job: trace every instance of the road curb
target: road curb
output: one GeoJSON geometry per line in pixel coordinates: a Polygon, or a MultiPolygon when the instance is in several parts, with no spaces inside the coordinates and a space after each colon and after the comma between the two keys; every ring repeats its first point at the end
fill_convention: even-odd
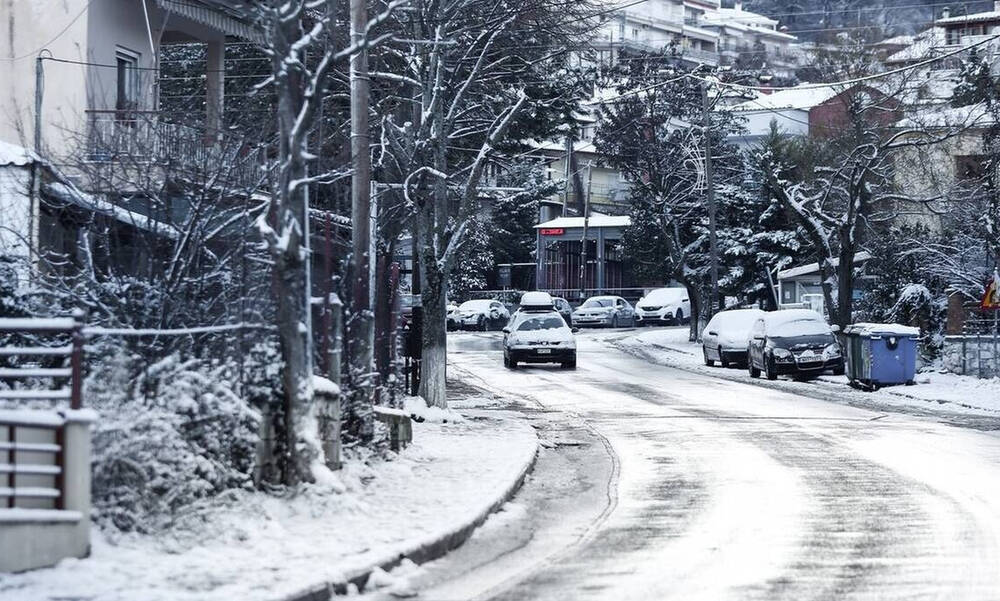
{"type": "MultiPolygon", "coordinates": [[[[701,365],[691,365],[680,362],[658,360],[640,346],[624,344],[620,341],[609,341],[608,345],[626,354],[650,363],[694,374],[790,394],[795,394],[814,399],[881,413],[900,413],[939,420],[945,420],[954,415],[963,415],[957,412],[945,413],[922,408],[915,405],[894,404],[892,399],[866,398],[867,393],[862,393],[846,385],[830,382],[823,382],[829,389],[821,387],[811,388],[790,388],[778,382],[772,382],[762,379],[748,379],[723,371],[717,373],[700,369],[701,365]]],[[[995,430],[995,426],[990,424],[998,417],[978,408],[960,404],[955,404],[960,407],[976,411],[973,417],[991,422],[985,426],[948,421],[954,425],[981,430],[995,430]]],[[[893,394],[901,399],[931,403],[942,404],[942,401],[933,401],[907,395],[893,394]]],[[[684,352],[675,348],[653,343],[652,347],[680,354],[684,352]]],[[[953,404],[949,401],[943,402],[953,404]]]]}
{"type": "Polygon", "coordinates": [[[362,590],[373,572],[377,569],[388,571],[396,567],[405,559],[420,564],[439,558],[466,542],[478,527],[482,525],[492,514],[496,512],[517,493],[536,464],[539,450],[539,443],[536,436],[535,447],[528,460],[521,467],[515,477],[496,500],[472,519],[457,525],[450,531],[433,539],[419,543],[381,560],[368,567],[350,572],[344,578],[331,582],[317,584],[292,594],[278,598],[276,601],[329,601],[332,596],[347,594],[351,584],[362,590]]]}

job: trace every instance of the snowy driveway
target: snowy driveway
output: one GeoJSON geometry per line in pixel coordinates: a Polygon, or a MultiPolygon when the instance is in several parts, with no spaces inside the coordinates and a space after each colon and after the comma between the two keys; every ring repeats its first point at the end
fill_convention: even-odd
{"type": "MultiPolygon", "coordinates": [[[[451,374],[506,395],[532,400],[547,410],[578,415],[608,440],[618,462],[617,496],[605,518],[582,540],[546,558],[530,557],[519,576],[503,585],[446,598],[706,600],[751,599],[1000,599],[1000,436],[912,416],[882,413],[654,365],[608,347],[598,334],[580,334],[579,367],[575,372],[542,365],[510,371],[502,367],[497,335],[459,334],[450,337],[451,374]]],[[[433,589],[421,597],[439,601],[433,589]]],[[[491,565],[477,567],[486,576],[491,565]]]]}

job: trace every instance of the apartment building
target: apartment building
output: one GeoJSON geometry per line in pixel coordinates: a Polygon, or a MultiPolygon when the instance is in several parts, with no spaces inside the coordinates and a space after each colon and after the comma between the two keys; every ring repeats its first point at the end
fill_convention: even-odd
{"type": "MultiPolygon", "coordinates": [[[[47,252],[66,254],[79,247],[79,225],[99,216],[122,230],[122,241],[134,237],[129,233],[142,229],[170,236],[169,222],[182,218],[186,207],[181,192],[166,210],[145,198],[142,188],[177,189],[177,176],[169,187],[160,183],[181,172],[189,183],[198,180],[198,172],[210,165],[224,165],[227,182],[259,173],[260,155],[222,122],[225,93],[225,49],[228,41],[262,42],[262,34],[236,12],[237,2],[225,0],[63,0],[59,2],[0,2],[0,19],[11,36],[0,49],[0,138],[6,159],[0,162],[0,170],[6,170],[0,228],[8,233],[1,239],[22,241],[14,250],[0,247],[0,254],[14,253],[35,263],[47,252]],[[195,111],[180,115],[162,112],[160,100],[160,62],[162,49],[172,43],[204,46],[204,72],[195,111]]],[[[138,261],[142,253],[129,249],[120,255],[138,261]]]]}

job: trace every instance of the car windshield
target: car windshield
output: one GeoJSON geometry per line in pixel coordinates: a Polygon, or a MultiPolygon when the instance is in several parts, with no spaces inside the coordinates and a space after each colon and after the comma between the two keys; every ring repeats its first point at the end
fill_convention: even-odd
{"type": "Polygon", "coordinates": [[[831,333],[830,327],[824,322],[812,319],[799,319],[801,320],[786,321],[769,327],[768,332],[771,336],[778,337],[807,336],[826,335],[831,333]]]}
{"type": "Polygon", "coordinates": [[[493,301],[489,300],[473,300],[464,302],[460,305],[459,310],[466,311],[477,311],[488,310],[493,301]]]}
{"type": "Polygon", "coordinates": [[[540,316],[526,319],[517,326],[517,331],[535,331],[556,329],[565,327],[565,323],[561,317],[555,316],[540,316]]]}
{"type": "Polygon", "coordinates": [[[612,307],[614,304],[614,300],[609,298],[591,298],[584,302],[581,306],[581,308],[595,308],[612,307]]]}

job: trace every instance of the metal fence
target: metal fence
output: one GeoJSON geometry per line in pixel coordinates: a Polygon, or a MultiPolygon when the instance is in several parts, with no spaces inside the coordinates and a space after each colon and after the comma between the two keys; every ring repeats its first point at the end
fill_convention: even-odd
{"type": "MultiPolygon", "coordinates": [[[[68,459],[65,450],[65,421],[50,411],[9,411],[0,415],[0,448],[6,459],[0,465],[0,473],[6,476],[5,486],[0,487],[0,497],[5,498],[5,506],[12,509],[27,500],[35,506],[49,501],[55,509],[65,509],[65,482],[68,459]]],[[[0,381],[51,380],[54,385],[47,389],[22,389],[13,387],[0,391],[0,401],[23,402],[37,401],[54,403],[68,401],[71,409],[80,409],[82,405],[83,327],[81,315],[70,318],[44,319],[0,319],[0,333],[47,335],[57,340],[56,345],[14,345],[0,347],[0,358],[18,357],[18,363],[10,367],[0,367],[0,381]],[[57,339],[69,336],[69,344],[63,344],[57,339]],[[63,366],[51,367],[52,358],[63,366]]]]}

